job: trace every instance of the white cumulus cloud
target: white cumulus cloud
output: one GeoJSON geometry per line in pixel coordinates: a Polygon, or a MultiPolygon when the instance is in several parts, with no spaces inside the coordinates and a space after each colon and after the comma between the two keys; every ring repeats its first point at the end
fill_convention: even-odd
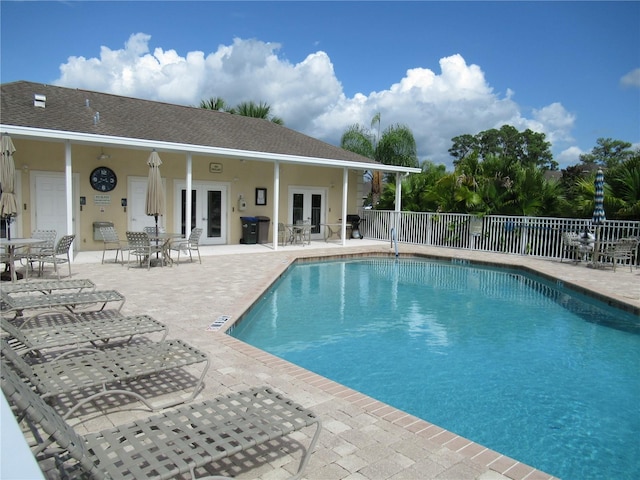
{"type": "Polygon", "coordinates": [[[380,112],[382,128],[392,124],[405,124],[413,131],[418,147],[420,160],[426,159],[451,166],[451,158],[448,153],[453,137],[510,124],[521,130],[526,128],[545,133],[550,142],[569,143],[575,118],[558,102],[532,110],[531,119],[523,115],[511,88],[503,95],[494,92],[479,65],[468,65],[459,53],[439,60],[440,72],[420,67],[407,70],[404,76],[384,90],[346,96],[328,55],[322,51],[313,52],[300,62],[294,64],[277,55],[281,45],[252,39],[234,39],[231,45],[220,45],[212,52],[191,51],[184,56],[172,49],[155,48],[152,53],[149,47],[151,35],[137,33],[130,36],[122,49],[101,48],[99,58],[70,57],[60,67],[61,75],[56,84],[148,99],[197,106],[203,98],[222,97],[230,105],[249,100],[267,102],[272,108],[272,112],[284,120],[286,126],[337,145],[344,130],[355,122],[367,126],[376,113],[380,112]]]}
{"type": "Polygon", "coordinates": [[[628,87],[633,87],[640,88],[640,68],[636,68],[623,76],[620,80],[621,85],[628,87]]]}
{"type": "Polygon", "coordinates": [[[559,165],[559,168],[563,169],[569,166],[578,164],[580,155],[587,153],[576,146],[572,146],[560,152],[555,158],[559,165]]]}

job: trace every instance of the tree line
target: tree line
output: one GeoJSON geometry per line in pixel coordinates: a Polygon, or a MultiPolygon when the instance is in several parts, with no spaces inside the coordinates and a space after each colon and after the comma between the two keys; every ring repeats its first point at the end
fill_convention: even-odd
{"type": "MultiPolygon", "coordinates": [[[[608,138],[598,138],[591,152],[580,155],[578,164],[559,170],[544,134],[527,129],[521,132],[511,125],[485,130],[474,135],[465,134],[454,137],[449,153],[453,158],[454,171],[447,171],[445,165],[437,165],[428,160],[420,162],[417,155],[417,146],[411,129],[403,124],[391,125],[381,131],[381,116],[378,112],[372,119],[369,127],[357,124],[348,127],[341,137],[341,147],[386,165],[421,167],[422,173],[411,175],[402,181],[401,201],[403,211],[429,211],[434,212],[586,218],[593,214],[595,189],[594,182],[596,171],[601,168],[605,174],[605,211],[608,219],[640,220],[640,148],[632,149],[632,143],[608,138]]],[[[231,107],[219,96],[200,101],[200,107],[246,116],[266,119],[283,126],[284,120],[271,114],[271,108],[266,102],[247,101],[231,107]]],[[[395,210],[395,178],[386,178],[378,171],[372,170],[366,174],[372,185],[371,192],[365,202],[376,209],[395,210]]]]}
{"type": "MultiPolygon", "coordinates": [[[[427,160],[421,163],[422,173],[411,175],[402,181],[401,201],[403,210],[460,213],[589,218],[594,210],[594,181],[597,170],[602,169],[605,174],[605,210],[609,219],[640,220],[640,149],[632,150],[630,143],[609,138],[599,138],[591,152],[580,156],[578,164],[559,170],[544,133],[533,132],[529,129],[521,132],[509,124],[499,128],[482,131],[475,135],[465,134],[453,138],[449,152],[453,159],[454,170],[449,173],[444,165],[437,165],[427,160]]],[[[379,128],[380,118],[378,113],[372,121],[371,129],[358,125],[350,126],[342,136],[341,147],[385,164],[419,167],[415,141],[410,129],[403,125],[392,125],[381,133],[379,128]]],[[[375,209],[390,210],[395,208],[395,180],[390,177],[383,187],[376,185],[376,174],[372,173],[372,193],[367,200],[375,209]]]]}

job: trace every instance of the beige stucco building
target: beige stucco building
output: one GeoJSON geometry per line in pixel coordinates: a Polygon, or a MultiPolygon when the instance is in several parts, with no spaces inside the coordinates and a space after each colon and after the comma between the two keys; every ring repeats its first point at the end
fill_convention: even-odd
{"type": "Polygon", "coordinates": [[[1,85],[0,133],[11,136],[15,146],[16,190],[20,211],[10,226],[12,236],[28,236],[35,229],[55,229],[59,235],[75,233],[74,251],[102,250],[102,242],[95,237],[95,222],[111,222],[123,237],[126,230],[139,230],[155,224],[154,218],[146,215],[145,202],[148,171],[147,160],[154,149],[162,160],[161,170],[167,207],[158,222],[168,231],[185,234],[195,227],[204,228],[201,244],[239,244],[243,235],[241,217],[268,217],[270,221],[260,223],[261,228],[269,226],[268,241],[277,250],[277,224],[309,219],[313,225],[313,238],[323,238],[324,223],[336,223],[362,206],[364,171],[372,169],[396,173],[398,178],[419,169],[383,165],[268,121],[221,112],[28,82],[16,82],[1,85]],[[185,201],[190,189],[192,202],[185,201]]]}

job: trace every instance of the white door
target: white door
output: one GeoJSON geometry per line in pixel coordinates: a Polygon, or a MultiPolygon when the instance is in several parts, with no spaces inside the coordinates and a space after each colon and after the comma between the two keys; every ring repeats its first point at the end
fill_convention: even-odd
{"type": "MultiPolygon", "coordinates": [[[[203,233],[199,243],[206,245],[227,244],[227,228],[228,184],[213,182],[201,182],[193,181],[192,185],[191,200],[192,204],[191,219],[191,228],[203,228],[203,233]]],[[[174,196],[176,203],[174,210],[177,214],[175,220],[177,231],[188,237],[186,226],[186,182],[179,180],[176,184],[176,191],[174,196]]]]}
{"type": "MultiPolygon", "coordinates": [[[[155,218],[146,214],[146,203],[147,185],[148,181],[147,177],[128,177],[128,197],[127,204],[128,226],[128,231],[143,231],[144,227],[155,227],[155,218]]],[[[165,220],[164,216],[158,216],[158,226],[164,228],[165,224],[165,220]]],[[[163,187],[165,182],[163,178],[163,187]]]]}
{"type": "MultiPolygon", "coordinates": [[[[57,233],[57,240],[67,233],[66,187],[64,174],[55,172],[43,172],[33,171],[31,174],[31,200],[33,207],[31,210],[32,214],[31,220],[32,230],[55,230],[57,233]]],[[[73,232],[77,231],[75,221],[78,206],[74,204],[73,232]]],[[[77,175],[73,175],[73,190],[77,192],[77,175]]],[[[75,194],[71,198],[77,198],[75,194]]]]}
{"type": "Polygon", "coordinates": [[[307,187],[289,187],[288,222],[293,224],[299,221],[310,221],[313,226],[311,231],[312,239],[322,239],[322,230],[319,224],[326,223],[325,205],[326,189],[322,189],[307,187]]]}

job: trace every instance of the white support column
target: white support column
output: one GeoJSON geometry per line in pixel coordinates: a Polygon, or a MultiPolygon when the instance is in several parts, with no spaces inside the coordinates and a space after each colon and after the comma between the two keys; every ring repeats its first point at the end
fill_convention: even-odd
{"type": "Polygon", "coordinates": [[[341,234],[342,246],[346,246],[346,226],[347,210],[348,188],[348,168],[344,167],[343,170],[342,209],[341,219],[342,217],[341,234]]]}
{"type": "Polygon", "coordinates": [[[399,213],[401,210],[401,199],[402,181],[401,176],[403,175],[399,172],[396,172],[396,181],[395,202],[395,211],[399,213]]]}
{"type": "Polygon", "coordinates": [[[272,215],[273,219],[272,221],[273,227],[272,229],[273,233],[273,247],[274,251],[278,251],[278,240],[279,234],[278,230],[279,218],[279,208],[280,174],[279,161],[274,161],[274,171],[273,194],[273,211],[272,215]]]}
{"type": "Polygon", "coordinates": [[[188,237],[193,227],[191,224],[192,212],[192,155],[189,151],[186,158],[186,170],[185,205],[185,236],[188,237]]]}
{"type": "Polygon", "coordinates": [[[396,241],[399,237],[399,229],[401,206],[401,201],[402,179],[402,172],[396,172],[396,182],[395,201],[394,226],[396,234],[396,241]]]}
{"type": "Polygon", "coordinates": [[[72,165],[71,144],[68,139],[65,143],[65,181],[66,203],[66,233],[64,234],[70,235],[74,233],[73,230],[74,203],[73,198],[73,182],[72,165]]]}

